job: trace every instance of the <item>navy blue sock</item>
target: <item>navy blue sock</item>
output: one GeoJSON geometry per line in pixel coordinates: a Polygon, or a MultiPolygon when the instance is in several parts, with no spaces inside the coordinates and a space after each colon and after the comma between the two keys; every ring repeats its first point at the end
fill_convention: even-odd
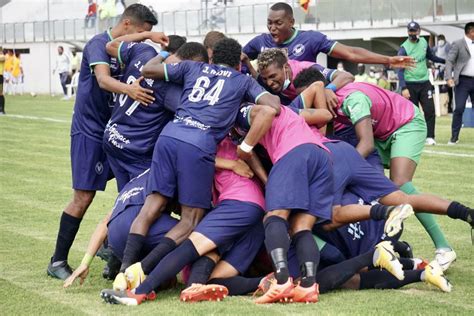
{"type": "Polygon", "coordinates": [[[206,284],[212,272],[216,265],[216,263],[210,258],[206,256],[201,256],[192,266],[191,271],[186,287],[190,286],[194,283],[202,284],[206,284]]]}
{"type": "Polygon", "coordinates": [[[405,270],[413,270],[414,266],[414,261],[412,259],[408,258],[399,257],[399,261],[402,265],[402,269],[405,270]]]}
{"type": "Polygon", "coordinates": [[[150,273],[163,257],[176,248],[176,242],[168,237],[163,237],[160,241],[156,247],[141,261],[141,264],[143,271],[146,275],[150,273]]]}
{"type": "Polygon", "coordinates": [[[366,272],[360,273],[360,282],[359,289],[397,289],[411,283],[419,282],[421,281],[420,277],[423,270],[410,270],[404,272],[405,276],[404,280],[399,280],[387,271],[385,270],[371,270],[366,272]]]}
{"type": "Polygon", "coordinates": [[[240,276],[237,276],[229,278],[217,278],[209,280],[208,284],[216,284],[225,286],[229,291],[229,295],[244,295],[256,291],[260,282],[262,278],[261,277],[255,278],[247,278],[240,276]]]}
{"type": "Polygon", "coordinates": [[[0,98],[0,113],[5,113],[5,99],[3,95],[1,95],[0,98]]]}
{"type": "Polygon", "coordinates": [[[139,234],[129,233],[126,244],[123,254],[122,263],[120,270],[120,272],[124,272],[129,266],[139,261],[140,254],[145,238],[145,236],[139,234]]]}
{"type": "Polygon", "coordinates": [[[63,212],[60,220],[60,224],[57,238],[55,251],[53,257],[52,262],[56,262],[63,261],[67,260],[69,251],[74,241],[76,235],[79,229],[82,218],[77,218],[63,212]]]}
{"type": "Polygon", "coordinates": [[[296,249],[296,253],[300,267],[301,271],[301,283],[300,283],[302,287],[309,287],[313,285],[316,281],[316,271],[319,264],[320,259],[320,255],[319,250],[310,230],[304,230],[297,233],[293,237],[293,242],[296,249]]]}
{"type": "Polygon", "coordinates": [[[182,270],[184,266],[195,261],[200,257],[196,249],[191,241],[187,239],[178,247],[163,258],[147,277],[145,281],[136,289],[135,294],[147,294],[160,286],[164,282],[170,279],[182,270]]]}
{"type": "Polygon", "coordinates": [[[372,264],[374,250],[366,253],[339,263],[328,267],[318,272],[317,282],[319,283],[319,287],[320,293],[325,293],[338,288],[342,285],[363,268],[368,266],[372,264]]]}
{"type": "Polygon", "coordinates": [[[411,247],[407,242],[403,241],[394,240],[390,238],[389,238],[391,241],[395,252],[396,252],[403,258],[413,258],[413,252],[411,247]]]}
{"type": "Polygon", "coordinates": [[[328,266],[336,264],[346,260],[345,256],[343,255],[341,251],[332,245],[328,243],[327,242],[321,250],[320,248],[320,256],[321,260],[320,263],[318,267],[320,269],[324,267],[321,265],[328,266]]]}
{"type": "Polygon", "coordinates": [[[376,204],[372,206],[370,210],[370,218],[377,221],[386,219],[388,215],[388,207],[384,205],[380,204],[376,204]]]}
{"type": "Polygon", "coordinates": [[[287,255],[290,244],[290,239],[288,233],[289,226],[287,221],[277,216],[270,216],[264,221],[265,233],[265,245],[268,253],[272,261],[275,271],[275,277],[277,280],[278,284],[283,284],[287,282],[289,277],[288,262],[287,255]]]}
{"type": "Polygon", "coordinates": [[[458,202],[454,201],[448,206],[447,215],[451,218],[456,219],[460,219],[469,223],[472,225],[474,224],[474,210],[469,208],[458,202]]]}

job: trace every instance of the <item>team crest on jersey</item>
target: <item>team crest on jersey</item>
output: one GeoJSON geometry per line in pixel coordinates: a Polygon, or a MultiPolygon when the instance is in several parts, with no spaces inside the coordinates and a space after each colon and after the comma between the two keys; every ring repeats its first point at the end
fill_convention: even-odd
{"type": "Polygon", "coordinates": [[[292,52],[294,56],[301,56],[305,51],[305,46],[303,44],[299,44],[297,45],[293,48],[292,52]]]}
{"type": "Polygon", "coordinates": [[[99,161],[95,166],[95,170],[98,175],[101,175],[103,172],[104,168],[102,162],[99,161]]]}

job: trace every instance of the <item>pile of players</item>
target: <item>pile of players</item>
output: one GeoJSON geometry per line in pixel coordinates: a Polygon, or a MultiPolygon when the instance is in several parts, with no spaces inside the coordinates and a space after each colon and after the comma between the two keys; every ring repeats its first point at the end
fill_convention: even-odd
{"type": "Polygon", "coordinates": [[[85,47],[71,131],[71,157],[74,197],[62,214],[55,252],[47,268],[48,275],[65,280],[66,287],[79,277],[84,282],[93,258],[105,240],[111,254],[105,275],[114,280],[112,289],[100,292],[104,301],[116,304],[136,305],[155,299],[157,290],[174,285],[179,271],[186,285],[180,296],[181,301],[221,300],[227,296],[261,292],[255,303],[293,302],[316,303],[320,294],[335,289],[398,288],[410,283],[425,281],[446,292],[452,288],[443,273],[456,257],[430,212],[463,220],[473,226],[474,210],[459,203],[417,192],[411,182],[425,142],[427,125],[417,107],[399,95],[367,83],[354,83],[351,74],[324,68],[310,61],[320,52],[352,61],[388,64],[397,67],[411,67],[414,61],[409,57],[388,57],[331,41],[319,32],[295,30],[291,7],[283,2],[271,6],[268,18],[269,33],[258,36],[242,48],[238,42],[218,32],[209,32],[202,44],[149,31],[158,21],[147,8],[138,4],[129,6],[116,26],[90,40],[85,47]],[[120,191],[112,210],[96,228],[81,265],[73,272],[66,260],[83,216],[98,189],[102,191],[113,173],[120,191]],[[414,258],[409,244],[399,240],[405,219],[415,212],[436,244],[436,259],[430,262],[414,258]],[[390,169],[390,180],[384,175],[382,165],[390,169]]]}

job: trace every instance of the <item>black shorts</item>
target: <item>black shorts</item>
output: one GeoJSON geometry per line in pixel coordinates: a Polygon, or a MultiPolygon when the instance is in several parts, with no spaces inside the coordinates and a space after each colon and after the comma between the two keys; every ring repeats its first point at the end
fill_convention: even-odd
{"type": "Polygon", "coordinates": [[[4,79],[3,75],[0,75],[0,85],[3,85],[4,81],[4,79]]]}

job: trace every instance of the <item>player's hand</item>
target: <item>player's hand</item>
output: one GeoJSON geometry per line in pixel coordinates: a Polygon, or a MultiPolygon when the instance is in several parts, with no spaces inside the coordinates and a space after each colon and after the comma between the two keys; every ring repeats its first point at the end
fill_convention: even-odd
{"type": "Polygon", "coordinates": [[[248,178],[252,178],[254,175],[253,171],[251,169],[243,160],[239,159],[235,161],[233,166],[232,168],[233,172],[243,177],[248,178]]]}
{"type": "Polygon", "coordinates": [[[130,85],[129,84],[127,90],[126,94],[132,99],[137,101],[146,106],[154,102],[155,99],[153,95],[153,90],[143,88],[140,84],[140,83],[144,78],[145,77],[141,77],[136,80],[130,85]]]}
{"type": "Polygon", "coordinates": [[[455,85],[455,83],[453,79],[448,79],[447,81],[447,85],[450,87],[454,87],[455,85]]]}
{"type": "Polygon", "coordinates": [[[246,64],[250,61],[248,55],[243,52],[241,52],[241,56],[240,58],[242,63],[246,64]]]}
{"type": "Polygon", "coordinates": [[[81,264],[64,282],[63,287],[66,288],[72,285],[77,278],[79,277],[81,286],[88,275],[89,271],[89,267],[85,264],[81,264]]]}
{"type": "Polygon", "coordinates": [[[410,99],[410,94],[409,90],[405,88],[405,89],[402,90],[402,96],[406,98],[406,99],[410,99]]]}
{"type": "Polygon", "coordinates": [[[391,56],[393,57],[389,57],[389,66],[393,67],[394,68],[411,68],[415,67],[416,63],[414,59],[410,56],[391,56]]]}
{"type": "Polygon", "coordinates": [[[326,101],[327,108],[333,117],[337,117],[336,108],[337,110],[338,101],[337,97],[334,92],[330,89],[324,89],[325,93],[326,101]]]}
{"type": "Polygon", "coordinates": [[[248,153],[244,151],[239,147],[241,146],[238,146],[237,149],[237,154],[239,158],[245,161],[251,159],[251,152],[248,153]]]}
{"type": "Polygon", "coordinates": [[[153,42],[160,44],[165,47],[167,47],[169,43],[169,39],[164,33],[160,32],[151,32],[150,37],[149,39],[153,42]]]}

